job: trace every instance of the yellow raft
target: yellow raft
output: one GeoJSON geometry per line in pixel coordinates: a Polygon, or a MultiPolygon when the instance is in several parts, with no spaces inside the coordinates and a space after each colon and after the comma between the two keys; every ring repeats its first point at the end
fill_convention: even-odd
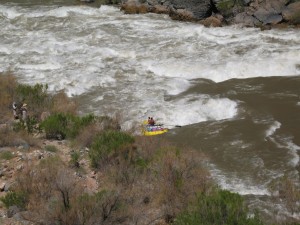
{"type": "Polygon", "coordinates": [[[142,131],[144,136],[151,136],[158,135],[168,132],[168,129],[163,127],[161,126],[163,125],[153,125],[155,126],[148,125],[148,123],[149,122],[145,121],[144,120],[143,125],[142,131]]]}

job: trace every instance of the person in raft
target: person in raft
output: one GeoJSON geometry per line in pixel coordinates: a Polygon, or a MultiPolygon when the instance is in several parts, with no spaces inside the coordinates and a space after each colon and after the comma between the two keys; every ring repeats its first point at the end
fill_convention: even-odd
{"type": "Polygon", "coordinates": [[[148,119],[148,123],[150,126],[154,126],[155,124],[155,122],[152,116],[149,121],[148,119]]]}

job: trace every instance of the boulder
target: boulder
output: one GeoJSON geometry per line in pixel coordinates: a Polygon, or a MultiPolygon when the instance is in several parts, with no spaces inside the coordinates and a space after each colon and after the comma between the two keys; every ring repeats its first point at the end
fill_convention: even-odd
{"type": "Polygon", "coordinates": [[[6,183],[4,182],[0,182],[0,191],[3,192],[5,188],[6,183]]]}
{"type": "Polygon", "coordinates": [[[168,6],[162,5],[154,5],[154,6],[149,8],[149,12],[160,14],[169,14],[170,11],[168,6]]]}
{"type": "Polygon", "coordinates": [[[283,11],[282,14],[284,20],[292,24],[300,24],[300,1],[289,4],[283,11]]]}
{"type": "Polygon", "coordinates": [[[181,18],[185,19],[186,18],[189,20],[201,20],[211,16],[213,9],[212,5],[210,0],[171,0],[170,3],[171,12],[170,16],[176,19],[181,18]]]}
{"type": "Polygon", "coordinates": [[[281,22],[283,18],[282,18],[281,14],[285,7],[286,1],[287,0],[269,0],[261,3],[256,6],[257,10],[253,13],[253,16],[260,21],[263,25],[272,24],[276,24],[281,22]]]}
{"type": "Polygon", "coordinates": [[[123,13],[130,14],[137,14],[146,13],[150,11],[148,6],[149,5],[145,3],[141,3],[137,0],[129,0],[121,4],[121,10],[125,12],[123,13]]]}
{"type": "Polygon", "coordinates": [[[7,212],[7,217],[10,218],[14,216],[15,214],[20,212],[21,211],[19,207],[15,206],[10,206],[7,212]]]}
{"type": "Polygon", "coordinates": [[[216,17],[212,16],[209,17],[205,19],[200,22],[202,24],[206,27],[221,27],[222,25],[222,20],[216,17]]]}
{"type": "Polygon", "coordinates": [[[241,13],[239,13],[239,14],[235,16],[234,21],[234,23],[246,25],[245,26],[253,27],[254,26],[259,26],[261,23],[258,19],[250,15],[245,12],[241,13]]]}

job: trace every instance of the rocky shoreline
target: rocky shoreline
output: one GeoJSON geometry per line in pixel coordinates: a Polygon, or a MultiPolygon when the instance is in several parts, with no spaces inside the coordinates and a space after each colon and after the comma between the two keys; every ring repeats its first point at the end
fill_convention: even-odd
{"type": "Polygon", "coordinates": [[[196,22],[209,27],[218,27],[227,25],[240,24],[247,27],[254,27],[269,28],[273,27],[284,28],[288,27],[299,28],[300,26],[300,1],[296,0],[232,0],[150,0],[124,0],[121,5],[121,10],[128,14],[149,13],[168,14],[171,18],[175,20],[196,22]]]}

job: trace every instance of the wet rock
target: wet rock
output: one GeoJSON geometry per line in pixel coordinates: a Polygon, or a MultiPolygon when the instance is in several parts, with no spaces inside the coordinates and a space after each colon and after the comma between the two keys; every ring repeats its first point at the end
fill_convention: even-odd
{"type": "Polygon", "coordinates": [[[261,8],[254,13],[254,17],[258,19],[263,24],[276,24],[282,21],[282,16],[278,13],[280,12],[275,12],[275,11],[262,8],[261,8]]]}
{"type": "Polygon", "coordinates": [[[89,3],[93,3],[95,1],[93,0],[80,0],[80,2],[89,3]]]}
{"type": "Polygon", "coordinates": [[[272,24],[272,25],[280,23],[283,19],[282,15],[276,14],[272,15],[270,15],[266,18],[265,23],[266,24],[272,24]]]}
{"type": "Polygon", "coordinates": [[[292,24],[300,24],[300,1],[299,1],[288,5],[283,11],[282,14],[284,20],[292,24]]]}
{"type": "Polygon", "coordinates": [[[241,13],[235,16],[234,21],[234,23],[241,24],[246,25],[244,26],[249,26],[251,27],[260,25],[261,23],[258,19],[250,15],[245,12],[244,12],[242,13],[241,13]]]}
{"type": "Polygon", "coordinates": [[[209,0],[192,0],[188,1],[178,0],[171,0],[170,3],[170,14],[171,18],[175,19],[179,19],[181,18],[189,20],[201,20],[211,16],[212,12],[212,8],[211,1],[209,0]]]}
{"type": "Polygon", "coordinates": [[[206,18],[207,19],[201,21],[201,25],[202,24],[207,27],[220,27],[222,26],[222,22],[219,18],[213,16],[206,18]]]}
{"type": "Polygon", "coordinates": [[[138,14],[147,13],[149,11],[148,8],[147,4],[141,3],[137,0],[129,0],[125,2],[121,5],[121,10],[122,10],[127,14],[138,14]]]}
{"type": "Polygon", "coordinates": [[[149,8],[149,11],[153,13],[162,14],[169,14],[170,11],[168,6],[160,5],[154,5],[154,6],[149,8]]]}

